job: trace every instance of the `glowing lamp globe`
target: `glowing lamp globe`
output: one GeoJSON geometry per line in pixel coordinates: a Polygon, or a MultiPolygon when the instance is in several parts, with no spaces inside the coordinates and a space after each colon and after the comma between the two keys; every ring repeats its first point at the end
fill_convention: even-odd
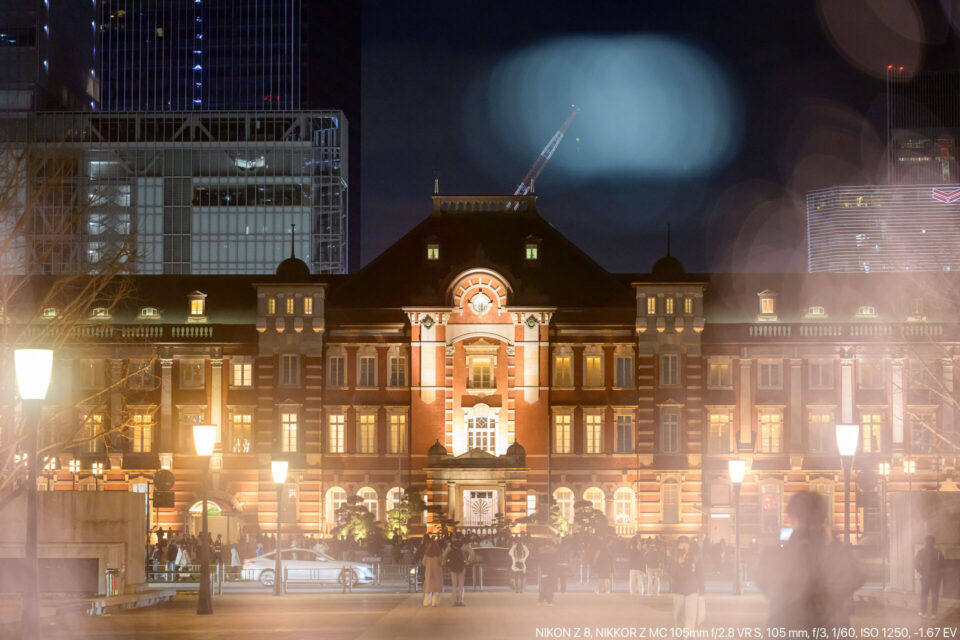
{"type": "Polygon", "coordinates": [[[282,484],[286,482],[286,480],[288,469],[288,461],[284,460],[274,460],[271,464],[271,468],[273,479],[276,484],[282,484]]]}
{"type": "Polygon", "coordinates": [[[855,424],[836,424],[836,434],[838,450],[841,456],[851,456],[855,455],[858,444],[860,429],[859,425],[855,424]]]}
{"type": "Polygon", "coordinates": [[[216,436],[216,425],[198,424],[193,426],[193,432],[195,448],[198,456],[211,456],[214,448],[216,436]]]}
{"type": "Polygon", "coordinates": [[[742,483],[745,474],[746,466],[746,462],[743,460],[730,460],[728,463],[728,469],[731,481],[736,484],[742,483]]]}
{"type": "Polygon", "coordinates": [[[53,355],[53,351],[48,349],[18,349],[14,351],[15,361],[15,370],[19,392],[22,399],[27,400],[42,400],[46,397],[51,377],[53,355]]]}

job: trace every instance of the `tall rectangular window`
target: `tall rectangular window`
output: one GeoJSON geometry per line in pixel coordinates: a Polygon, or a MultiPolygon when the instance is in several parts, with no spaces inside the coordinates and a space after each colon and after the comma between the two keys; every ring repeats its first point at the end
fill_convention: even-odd
{"type": "Polygon", "coordinates": [[[402,387],[406,386],[406,356],[397,354],[389,357],[389,387],[402,387]]]}
{"type": "Polygon", "coordinates": [[[300,357],[296,354],[281,354],[279,357],[279,386],[297,386],[300,382],[300,357]]]}
{"type": "Polygon", "coordinates": [[[589,454],[598,454],[603,453],[602,444],[602,434],[603,428],[602,419],[602,415],[597,413],[588,413],[584,415],[584,453],[589,454]]]}
{"type": "Polygon", "coordinates": [[[625,413],[618,413],[616,416],[615,430],[616,428],[616,453],[632,453],[634,450],[633,437],[634,430],[633,424],[633,415],[625,413]]]}
{"type": "Polygon", "coordinates": [[[376,386],[376,355],[363,355],[359,357],[358,387],[367,388],[372,388],[376,386]]]}
{"type": "Polygon", "coordinates": [[[782,389],[782,361],[761,361],[759,364],[759,375],[758,388],[765,389],[782,389]]]}
{"type": "Polygon", "coordinates": [[[147,360],[131,361],[130,382],[130,388],[140,390],[146,390],[155,389],[156,381],[153,371],[153,365],[151,361],[147,360]]]}
{"type": "Polygon", "coordinates": [[[204,360],[196,359],[186,359],[180,361],[180,388],[185,389],[203,388],[204,384],[204,360]]]}
{"type": "Polygon", "coordinates": [[[834,425],[833,413],[829,411],[810,411],[808,418],[808,451],[815,453],[834,453],[836,449],[836,429],[834,425]]]}
{"type": "Polygon", "coordinates": [[[775,314],[775,299],[771,297],[762,297],[760,300],[761,314],[766,315],[771,315],[775,314]]]}
{"type": "Polygon", "coordinates": [[[648,315],[656,315],[656,297],[652,296],[646,296],[646,307],[648,315]]]}
{"type": "Polygon", "coordinates": [[[252,452],[253,439],[252,418],[252,413],[248,411],[236,411],[231,414],[230,431],[230,451],[233,453],[243,454],[252,452]]]}
{"type": "Polygon", "coordinates": [[[561,454],[565,454],[572,453],[571,422],[571,416],[568,414],[559,414],[554,416],[554,453],[561,454]]]}
{"type": "Polygon", "coordinates": [[[277,302],[275,297],[271,296],[272,297],[267,298],[267,315],[276,315],[276,302],[277,302]]]}
{"type": "Polygon", "coordinates": [[[599,387],[603,386],[602,356],[599,354],[589,354],[584,357],[584,387],[599,387]]]}
{"type": "Polygon", "coordinates": [[[206,300],[202,299],[195,298],[190,300],[190,316],[200,316],[204,315],[205,301],[206,300]]]}
{"type": "Polygon", "coordinates": [[[432,261],[439,260],[439,244],[435,243],[429,243],[427,246],[427,259],[432,261]]]}
{"type": "Polygon", "coordinates": [[[708,365],[708,388],[715,389],[727,389],[732,387],[731,363],[728,361],[711,361],[708,365]]]}
{"type": "Polygon", "coordinates": [[[103,362],[99,360],[85,359],[79,360],[79,377],[80,387],[84,389],[100,389],[104,384],[104,369],[103,362]]]}
{"type": "Polygon", "coordinates": [[[308,296],[304,297],[303,302],[303,315],[313,315],[313,300],[312,296],[308,296]]]}
{"type": "Polygon", "coordinates": [[[328,415],[328,426],[327,449],[328,453],[345,453],[345,416],[341,413],[332,413],[328,415]]]}
{"type": "Polygon", "coordinates": [[[680,409],[670,407],[661,409],[661,424],[660,445],[662,453],[679,453],[681,449],[680,409]]]}
{"type": "Polygon", "coordinates": [[[929,454],[934,453],[936,440],[933,434],[936,426],[936,417],[934,412],[925,410],[920,411],[912,410],[908,410],[911,415],[910,419],[911,425],[911,453],[920,454],[929,454]]]}
{"type": "Polygon", "coordinates": [[[868,360],[859,360],[859,389],[882,389],[884,386],[884,378],[883,361],[879,359],[872,359],[868,360]]]}
{"type": "Polygon", "coordinates": [[[861,413],[861,438],[860,442],[861,450],[865,453],[877,453],[881,451],[881,438],[883,423],[882,418],[882,414],[878,412],[861,413]]]}
{"type": "Polygon", "coordinates": [[[285,309],[287,315],[293,315],[295,312],[295,299],[292,295],[285,298],[285,309]]]}
{"type": "Polygon", "coordinates": [[[327,373],[326,378],[328,387],[345,387],[345,358],[342,356],[329,356],[327,363],[327,373]]]}
{"type": "Polygon", "coordinates": [[[470,388],[475,389],[490,389],[494,388],[493,368],[492,357],[478,357],[476,356],[471,358],[470,365],[470,388]]]}
{"type": "Polygon", "coordinates": [[[832,389],[834,386],[834,364],[832,360],[810,360],[808,363],[808,385],[810,389],[832,389]]]}
{"type": "Polygon", "coordinates": [[[730,410],[721,409],[719,410],[711,410],[708,419],[708,452],[713,453],[730,453],[731,447],[731,425],[732,419],[730,410]]]}
{"type": "Polygon", "coordinates": [[[616,360],[616,373],[615,386],[622,388],[630,387],[633,383],[633,360],[632,356],[617,355],[616,360]]]}
{"type": "Polygon", "coordinates": [[[683,300],[684,308],[684,315],[692,315],[694,307],[693,302],[693,297],[689,296],[685,296],[683,300]]]}
{"type": "Polygon", "coordinates": [[[370,413],[359,415],[359,421],[357,434],[358,440],[358,445],[357,449],[358,453],[376,453],[376,414],[370,413]]]}
{"type": "Polygon", "coordinates": [[[527,243],[525,247],[525,258],[528,260],[538,260],[538,245],[534,243],[527,243]]]}
{"type": "Polygon", "coordinates": [[[281,422],[281,451],[285,453],[295,453],[298,449],[298,414],[294,411],[282,411],[280,416],[281,422]]]}
{"type": "Polygon", "coordinates": [[[780,453],[782,448],[782,410],[759,410],[759,452],[764,453],[780,453]]]}
{"type": "Polygon", "coordinates": [[[153,416],[149,413],[134,413],[131,418],[131,451],[135,453],[147,453],[152,451],[153,416]]]}
{"type": "Polygon", "coordinates": [[[388,453],[407,453],[407,416],[402,413],[390,413],[389,418],[388,453]]]}
{"type": "Polygon", "coordinates": [[[672,353],[660,355],[660,384],[663,386],[676,386],[680,384],[680,354],[672,353]]]}
{"type": "Polygon", "coordinates": [[[102,414],[88,414],[84,419],[82,435],[81,451],[88,453],[96,453],[103,451],[103,441],[102,436],[104,419],[102,414]]]}
{"type": "Polygon", "coordinates": [[[231,368],[231,384],[235,387],[251,387],[253,383],[253,363],[248,361],[233,361],[231,368]]]}
{"type": "Polygon", "coordinates": [[[554,358],[554,386],[561,387],[571,387],[573,384],[572,380],[571,355],[556,355],[554,358]]]}
{"type": "Polygon", "coordinates": [[[673,315],[675,311],[675,297],[669,296],[664,299],[665,305],[665,315],[673,315]]]}

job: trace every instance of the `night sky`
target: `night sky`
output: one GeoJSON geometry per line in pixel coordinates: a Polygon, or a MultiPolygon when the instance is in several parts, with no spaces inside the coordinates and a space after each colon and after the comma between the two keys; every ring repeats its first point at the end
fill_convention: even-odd
{"type": "Polygon", "coordinates": [[[891,63],[919,70],[956,68],[957,48],[949,0],[881,1],[877,0],[705,2],[415,2],[364,2],[362,18],[361,94],[362,102],[361,263],[369,261],[429,213],[434,171],[439,171],[441,194],[511,194],[575,101],[583,108],[536,185],[541,215],[612,271],[645,272],[665,250],[666,225],[673,224],[673,253],[692,271],[801,271],[805,269],[803,198],[808,189],[832,185],[877,183],[883,163],[884,69],[891,63]]]}

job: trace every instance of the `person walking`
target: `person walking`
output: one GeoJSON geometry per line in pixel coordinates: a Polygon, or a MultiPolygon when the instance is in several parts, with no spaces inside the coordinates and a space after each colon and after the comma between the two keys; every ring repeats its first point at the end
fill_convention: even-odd
{"type": "Polygon", "coordinates": [[[664,560],[663,551],[660,544],[654,540],[649,543],[645,556],[645,560],[647,577],[647,585],[646,594],[660,596],[662,572],[664,560]]]}
{"type": "Polygon", "coordinates": [[[917,552],[914,561],[914,568],[919,573],[921,582],[920,617],[927,617],[935,619],[937,615],[942,576],[941,572],[944,559],[943,553],[935,547],[935,537],[929,534],[925,539],[925,546],[917,552]],[[928,598],[930,602],[930,613],[927,614],[928,598]]]}
{"type": "Polygon", "coordinates": [[[598,577],[597,590],[597,594],[608,594],[612,593],[613,558],[608,542],[601,542],[596,552],[594,559],[594,568],[598,577]]]}
{"type": "Polygon", "coordinates": [[[560,565],[559,558],[559,550],[553,540],[547,540],[538,550],[539,563],[541,575],[540,576],[540,588],[538,600],[538,606],[540,603],[551,607],[556,589],[558,580],[558,570],[560,565]]]}
{"type": "Polygon", "coordinates": [[[175,540],[171,540],[166,549],[166,570],[167,572],[165,577],[167,581],[174,581],[176,577],[175,574],[176,564],[179,552],[179,548],[175,540]]]}
{"type": "Polygon", "coordinates": [[[509,550],[508,554],[512,562],[511,570],[514,589],[517,594],[522,593],[525,585],[526,567],[526,562],[529,556],[529,549],[523,542],[519,535],[517,536],[509,550]]]}
{"type": "Polygon", "coordinates": [[[815,492],[803,491],[793,495],[786,506],[787,514],[794,526],[792,535],[783,547],[773,547],[761,556],[756,582],[760,590],[769,600],[768,626],[793,630],[804,630],[813,638],[813,629],[833,629],[849,627],[854,592],[864,583],[864,576],[849,546],[841,542],[831,540],[827,523],[828,507],[822,496],[815,492]]]}
{"type": "Polygon", "coordinates": [[[675,557],[670,565],[669,583],[673,601],[674,627],[696,630],[702,622],[701,607],[701,598],[704,592],[704,581],[702,563],[698,555],[698,550],[685,538],[681,538],[678,542],[675,557]]]}
{"type": "Polygon", "coordinates": [[[630,595],[644,595],[645,590],[644,586],[646,582],[646,566],[645,551],[639,538],[633,540],[629,552],[629,591],[630,595]]]}
{"type": "Polygon", "coordinates": [[[181,544],[176,559],[176,565],[179,570],[178,577],[180,578],[189,577],[189,567],[191,563],[191,555],[186,544],[181,544]]]}
{"type": "Polygon", "coordinates": [[[424,547],[422,561],[424,568],[424,574],[423,591],[424,595],[423,606],[437,606],[443,587],[443,577],[442,556],[439,543],[430,536],[424,547]]]}
{"type": "Polygon", "coordinates": [[[464,593],[466,562],[466,558],[460,540],[453,540],[444,552],[443,557],[443,565],[449,572],[451,578],[451,582],[453,598],[453,606],[465,606],[463,601],[464,593]]]}

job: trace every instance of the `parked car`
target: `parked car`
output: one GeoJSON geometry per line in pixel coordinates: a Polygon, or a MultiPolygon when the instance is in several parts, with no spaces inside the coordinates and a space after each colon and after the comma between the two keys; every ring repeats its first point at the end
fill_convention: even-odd
{"type": "MultiPolygon", "coordinates": [[[[306,549],[288,549],[282,551],[282,563],[289,580],[298,582],[339,583],[349,580],[353,585],[375,583],[375,575],[372,567],[367,564],[336,560],[324,554],[306,549]]],[[[243,566],[243,579],[258,580],[264,587],[272,587],[275,580],[275,550],[257,557],[245,560],[243,566]]]]}

